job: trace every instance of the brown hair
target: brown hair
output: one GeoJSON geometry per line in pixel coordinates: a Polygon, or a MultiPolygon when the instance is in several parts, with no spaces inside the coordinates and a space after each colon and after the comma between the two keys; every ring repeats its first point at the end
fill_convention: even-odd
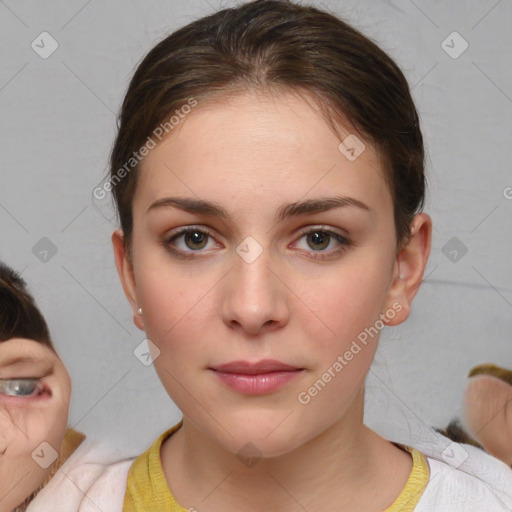
{"type": "Polygon", "coordinates": [[[26,284],[19,274],[4,264],[0,262],[0,342],[6,341],[13,338],[24,338],[40,342],[54,350],[46,321],[36,305],[34,300],[27,290],[26,284]]]}
{"type": "Polygon", "coordinates": [[[228,8],[193,22],[171,34],[154,47],[140,63],[131,81],[120,112],[118,134],[111,153],[109,189],[112,189],[127,248],[131,247],[132,217],[132,201],[136,188],[138,164],[130,159],[149,139],[156,128],[167,120],[170,115],[192,99],[199,102],[249,89],[310,93],[316,100],[330,126],[336,131],[336,123],[346,126],[347,121],[366,139],[375,145],[380,154],[393,201],[397,247],[409,238],[411,220],[423,207],[425,192],[424,149],[418,116],[405,77],[393,60],[373,42],[337,17],[313,7],[294,4],[287,0],[256,0],[234,8],[228,8]],[[126,169],[128,160],[134,169],[126,169]]]}

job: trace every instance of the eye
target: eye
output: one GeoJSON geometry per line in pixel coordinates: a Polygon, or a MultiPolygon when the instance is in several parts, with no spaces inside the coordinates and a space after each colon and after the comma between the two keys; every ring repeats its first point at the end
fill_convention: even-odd
{"type": "Polygon", "coordinates": [[[187,257],[192,256],[190,253],[197,252],[217,246],[219,245],[214,242],[209,231],[203,228],[191,227],[187,227],[170,234],[165,241],[165,246],[173,253],[179,256],[187,257]],[[211,241],[210,247],[208,247],[208,242],[211,241]]]}
{"type": "Polygon", "coordinates": [[[308,228],[302,231],[300,240],[305,239],[307,246],[306,248],[302,247],[301,249],[308,251],[312,249],[315,254],[311,256],[307,256],[316,259],[326,259],[324,258],[335,256],[345,251],[352,243],[349,238],[331,230],[321,227],[316,227],[314,228],[308,228]],[[327,251],[325,249],[329,248],[330,246],[331,250],[327,251]],[[333,244],[336,248],[332,248],[333,244]]]}
{"type": "Polygon", "coordinates": [[[44,389],[39,379],[27,378],[22,378],[20,379],[14,379],[0,380],[0,394],[17,397],[25,397],[34,396],[40,393],[44,389]]]}

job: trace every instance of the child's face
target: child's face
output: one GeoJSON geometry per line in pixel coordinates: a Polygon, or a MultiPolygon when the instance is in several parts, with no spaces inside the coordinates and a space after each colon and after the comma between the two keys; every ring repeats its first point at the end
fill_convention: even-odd
{"type": "MultiPolygon", "coordinates": [[[[322,117],[302,99],[288,94],[277,97],[235,96],[227,103],[197,107],[167,139],[151,151],[143,162],[133,203],[132,267],[124,252],[119,231],[113,237],[116,256],[125,290],[135,312],[140,305],[144,313],[135,320],[161,352],[153,364],[169,394],[191,424],[235,453],[250,440],[264,455],[279,455],[303,444],[335,424],[342,428],[354,418],[362,419],[363,383],[375,353],[382,317],[387,311],[388,324],[404,321],[414,292],[407,293],[398,273],[411,274],[415,268],[404,253],[397,257],[392,199],[375,149],[368,142],[362,154],[352,162],[338,149],[339,141],[322,117]],[[288,380],[276,389],[264,389],[257,393],[229,386],[212,367],[240,360],[256,362],[266,359],[277,360],[302,370],[287,374],[288,380]],[[336,197],[351,198],[352,203],[325,211],[276,218],[283,205],[336,197]],[[170,197],[213,202],[227,213],[226,219],[207,213],[190,213],[164,202],[170,197]],[[184,225],[211,233],[211,238],[197,233],[170,240],[184,225]],[[351,344],[368,327],[373,334],[357,348],[351,344]],[[330,369],[320,392],[307,392],[330,369]],[[318,233],[304,236],[305,229],[318,233]],[[343,357],[352,348],[352,356],[343,357]]],[[[244,379],[227,376],[227,380],[239,382],[244,379]]]]}
{"type": "Polygon", "coordinates": [[[55,452],[59,451],[66,431],[71,389],[70,378],[62,362],[50,348],[38,342],[27,339],[15,338],[0,343],[0,511],[8,511],[21,503],[35,490],[40,486],[51,469],[50,463],[55,460],[55,452]]]}

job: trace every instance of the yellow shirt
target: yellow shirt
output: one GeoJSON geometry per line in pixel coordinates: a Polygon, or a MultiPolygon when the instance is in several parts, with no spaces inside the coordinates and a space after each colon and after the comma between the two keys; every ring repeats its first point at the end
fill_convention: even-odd
{"type": "MultiPolygon", "coordinates": [[[[174,498],[168,487],[161,463],[160,454],[160,447],[165,440],[182,426],[182,420],[179,423],[161,435],[148,450],[135,460],[128,474],[127,487],[124,499],[123,512],[188,512],[188,510],[178,504],[174,498]]],[[[424,455],[415,449],[400,445],[412,455],[413,461],[413,468],[403,490],[391,506],[383,512],[410,512],[414,510],[429,480],[429,468],[428,463],[424,455]]]]}

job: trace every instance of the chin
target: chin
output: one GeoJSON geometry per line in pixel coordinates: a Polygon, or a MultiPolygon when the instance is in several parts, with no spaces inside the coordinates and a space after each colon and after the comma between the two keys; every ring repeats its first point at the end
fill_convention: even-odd
{"type": "Polygon", "coordinates": [[[244,418],[239,420],[233,419],[226,423],[229,434],[222,430],[220,438],[216,436],[218,441],[225,449],[242,458],[247,457],[266,458],[277,457],[293,451],[306,440],[302,439],[303,433],[292,425],[283,420],[282,413],[278,418],[273,415],[265,420],[260,413],[254,415],[246,414],[244,418]]]}

